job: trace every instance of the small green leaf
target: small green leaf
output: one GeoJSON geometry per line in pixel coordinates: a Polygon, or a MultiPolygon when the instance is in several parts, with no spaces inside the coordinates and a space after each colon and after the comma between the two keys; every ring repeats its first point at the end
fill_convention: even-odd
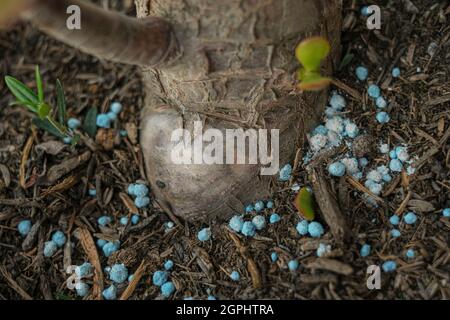
{"type": "MultiPolygon", "coordinates": [[[[40,102],[36,94],[24,84],[18,80],[12,77],[6,75],[5,80],[6,84],[12,93],[19,101],[28,103],[30,105],[36,105],[40,102]]],[[[34,112],[37,112],[37,109],[35,109],[34,112]]]]}
{"type": "Polygon", "coordinates": [[[91,137],[94,138],[96,134],[97,130],[96,120],[97,116],[97,112],[98,112],[96,107],[91,107],[93,108],[89,109],[86,115],[85,120],[83,126],[84,131],[91,137]]]}
{"type": "Polygon", "coordinates": [[[307,71],[319,71],[320,64],[324,58],[326,58],[330,50],[330,46],[327,40],[321,37],[313,37],[303,41],[296,47],[295,54],[297,58],[303,66],[307,71]]]}
{"type": "Polygon", "coordinates": [[[44,94],[43,89],[42,80],[39,69],[39,66],[36,66],[35,69],[35,77],[37,89],[39,102],[42,103],[44,103],[44,94]]]}
{"type": "Polygon", "coordinates": [[[340,64],[338,69],[339,71],[341,70],[347,65],[351,62],[354,57],[354,54],[353,54],[349,52],[349,53],[346,54],[342,60],[340,64]]]}
{"type": "Polygon", "coordinates": [[[63,87],[59,79],[58,78],[56,84],[57,98],[58,116],[58,120],[61,125],[65,125],[66,123],[66,102],[63,87]]]}
{"type": "Polygon", "coordinates": [[[56,128],[55,127],[47,118],[43,119],[37,118],[33,118],[31,122],[39,128],[46,131],[55,136],[59,138],[64,138],[65,136],[56,128]]]}
{"type": "Polygon", "coordinates": [[[10,106],[21,105],[19,106],[24,106],[30,110],[31,111],[35,113],[37,113],[37,107],[33,104],[23,101],[14,101],[9,104],[10,106]]]}
{"type": "Polygon", "coordinates": [[[313,202],[313,198],[311,192],[306,187],[302,187],[294,200],[294,204],[298,211],[306,220],[310,221],[314,219],[315,215],[313,202]]]}
{"type": "Polygon", "coordinates": [[[38,116],[42,119],[46,118],[49,114],[51,109],[50,106],[44,103],[38,105],[38,116]]]}

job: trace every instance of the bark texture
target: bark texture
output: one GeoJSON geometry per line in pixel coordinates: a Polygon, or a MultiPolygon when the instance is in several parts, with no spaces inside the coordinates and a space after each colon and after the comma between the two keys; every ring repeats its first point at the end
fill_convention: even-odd
{"type": "Polygon", "coordinates": [[[178,46],[169,23],[163,19],[152,17],[139,20],[114,12],[104,10],[94,5],[78,0],[26,0],[29,9],[22,11],[22,17],[29,20],[41,30],[61,41],[85,52],[100,58],[122,63],[145,66],[159,66],[172,60],[178,56],[178,46]],[[71,30],[67,28],[67,20],[70,16],[67,12],[67,8],[72,5],[80,6],[81,18],[81,29],[71,30]]]}
{"type": "Polygon", "coordinates": [[[332,48],[330,58],[324,65],[324,74],[330,75],[339,55],[341,20],[341,0],[136,0],[139,17],[155,16],[163,18],[171,23],[183,54],[174,65],[157,68],[143,68],[143,74],[148,93],[142,120],[141,141],[148,177],[158,202],[162,208],[186,219],[211,219],[216,217],[225,218],[236,212],[242,212],[244,204],[270,195],[270,180],[277,177],[259,176],[260,165],[175,165],[171,159],[171,136],[173,129],[182,128],[192,130],[193,122],[199,120],[204,123],[204,128],[253,128],[280,129],[280,166],[292,161],[298,148],[305,142],[305,134],[317,121],[326,103],[327,92],[313,93],[299,93],[294,90],[295,72],[298,67],[294,54],[295,45],[308,36],[323,35],[330,41],[332,48]]]}

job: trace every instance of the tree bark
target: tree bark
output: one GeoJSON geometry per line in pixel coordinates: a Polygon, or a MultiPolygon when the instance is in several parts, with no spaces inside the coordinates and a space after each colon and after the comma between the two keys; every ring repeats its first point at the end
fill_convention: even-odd
{"type": "Polygon", "coordinates": [[[26,0],[29,9],[22,11],[22,17],[29,20],[41,30],[61,41],[85,52],[100,58],[122,63],[144,66],[159,66],[172,60],[178,56],[178,46],[170,25],[166,20],[154,17],[148,17],[144,19],[131,18],[122,14],[102,9],[94,5],[78,0],[26,0]],[[70,30],[67,26],[67,19],[71,16],[67,12],[67,8],[72,5],[76,5],[80,8],[81,16],[81,29],[70,30]]]}
{"type": "Polygon", "coordinates": [[[175,65],[143,69],[144,80],[147,87],[146,105],[142,113],[141,142],[145,159],[147,174],[157,201],[163,209],[190,220],[201,219],[225,218],[234,213],[241,213],[245,204],[270,196],[270,180],[275,177],[259,176],[260,165],[177,165],[170,160],[173,145],[170,141],[173,130],[185,127],[192,132],[193,122],[199,120],[204,123],[204,129],[215,128],[223,131],[229,127],[280,129],[280,165],[293,161],[296,152],[305,142],[305,135],[318,120],[326,103],[327,92],[311,93],[300,93],[294,90],[295,74],[298,64],[294,56],[294,50],[299,41],[309,36],[322,35],[330,41],[332,48],[330,58],[324,65],[324,74],[330,75],[339,58],[341,21],[341,0],[232,0],[223,1],[203,0],[136,0],[139,17],[155,16],[167,19],[172,25],[183,52],[182,56],[175,65]]]}

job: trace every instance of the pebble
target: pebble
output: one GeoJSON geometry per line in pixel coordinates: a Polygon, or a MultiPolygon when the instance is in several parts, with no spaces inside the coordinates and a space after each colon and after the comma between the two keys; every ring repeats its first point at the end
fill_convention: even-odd
{"type": "Polygon", "coordinates": [[[370,84],[367,91],[370,97],[375,99],[379,97],[381,93],[380,90],[380,89],[377,85],[373,84],[370,84]]]}
{"type": "Polygon", "coordinates": [[[63,247],[66,242],[66,237],[62,231],[56,231],[52,236],[52,241],[59,247],[63,247]]]}
{"type": "Polygon", "coordinates": [[[244,222],[243,217],[239,215],[236,215],[232,217],[229,222],[229,227],[236,232],[241,232],[244,222]]]}
{"type": "Polygon", "coordinates": [[[126,281],[128,277],[128,270],[124,264],[114,264],[111,268],[109,275],[110,279],[116,283],[120,284],[126,281]]]}
{"type": "Polygon", "coordinates": [[[257,201],[254,205],[254,210],[257,212],[259,212],[263,210],[264,208],[264,202],[260,200],[261,201],[257,201]]]}
{"type": "Polygon", "coordinates": [[[392,225],[398,225],[400,221],[400,218],[396,215],[394,215],[390,217],[389,220],[392,225]]]}
{"type": "Polygon", "coordinates": [[[415,256],[415,251],[412,249],[408,249],[406,252],[406,257],[410,259],[414,258],[415,256]]]}
{"type": "Polygon", "coordinates": [[[131,218],[131,223],[134,225],[138,224],[140,219],[139,215],[134,214],[131,218]]]}
{"type": "Polygon", "coordinates": [[[384,97],[380,96],[379,97],[375,99],[377,100],[375,102],[377,107],[381,109],[386,108],[387,104],[386,99],[385,101],[384,97]]]}
{"type": "Polygon", "coordinates": [[[360,250],[360,253],[361,257],[366,257],[370,255],[371,250],[371,246],[368,244],[363,244],[360,250]]]}
{"type": "Polygon", "coordinates": [[[361,81],[363,81],[367,79],[368,77],[368,69],[366,67],[362,66],[358,66],[355,71],[356,77],[361,81]]]}
{"type": "Polygon", "coordinates": [[[167,298],[171,296],[175,291],[175,286],[172,281],[171,283],[170,281],[165,283],[161,286],[161,294],[165,297],[167,298]]]}
{"type": "Polygon", "coordinates": [[[81,125],[81,121],[75,118],[69,118],[67,121],[67,125],[70,129],[74,130],[78,129],[81,125]]]}
{"type": "Polygon", "coordinates": [[[271,260],[272,262],[276,262],[278,259],[278,254],[276,252],[272,252],[271,255],[271,260]]]}
{"type": "Polygon", "coordinates": [[[97,221],[100,226],[105,226],[111,223],[112,222],[112,218],[108,216],[102,216],[100,217],[99,217],[97,221]]]}
{"type": "Polygon", "coordinates": [[[376,113],[376,120],[381,124],[388,123],[390,120],[390,118],[389,114],[383,111],[376,113]]]}
{"type": "Polygon", "coordinates": [[[391,159],[389,165],[390,170],[396,172],[401,172],[403,167],[401,161],[397,159],[391,159]]]}
{"type": "Polygon", "coordinates": [[[252,237],[255,236],[256,232],[256,228],[252,221],[245,221],[242,228],[242,234],[248,237],[252,237]]]}
{"type": "Polygon", "coordinates": [[[342,96],[338,94],[333,94],[330,100],[330,106],[334,109],[338,111],[340,111],[344,108],[346,107],[346,102],[343,96],[342,96]]]}
{"type": "Polygon", "coordinates": [[[164,266],[165,270],[169,271],[170,270],[173,268],[174,264],[172,260],[167,260],[164,264],[164,266]]]}
{"type": "Polygon", "coordinates": [[[413,224],[417,221],[417,217],[415,213],[411,212],[408,212],[403,218],[404,222],[407,224],[413,224]]]}
{"type": "Polygon", "coordinates": [[[197,236],[198,240],[204,242],[204,241],[208,241],[211,237],[211,232],[210,228],[204,228],[199,231],[197,236]]]}
{"type": "Polygon", "coordinates": [[[32,225],[31,221],[29,220],[22,220],[18,225],[18,229],[19,233],[23,236],[25,236],[30,232],[32,225]]]}
{"type": "Polygon", "coordinates": [[[338,161],[337,162],[331,163],[328,167],[328,172],[333,176],[341,177],[345,175],[345,165],[338,161]]]}
{"type": "Polygon", "coordinates": [[[155,286],[161,286],[168,281],[169,273],[166,271],[159,270],[155,272],[152,277],[152,281],[155,286]]]}
{"type": "Polygon", "coordinates": [[[96,125],[101,128],[110,128],[111,124],[111,120],[107,114],[98,114],[96,120],[96,125]]]}
{"type": "Polygon", "coordinates": [[[139,197],[144,197],[148,195],[149,191],[148,187],[146,185],[142,184],[135,184],[133,190],[133,192],[134,196],[139,197]]]}
{"type": "Polygon", "coordinates": [[[79,282],[75,283],[75,289],[78,296],[82,297],[86,297],[88,294],[90,289],[89,285],[83,282],[79,282]]]}
{"type": "Polygon", "coordinates": [[[294,271],[298,269],[299,264],[297,260],[293,259],[295,260],[290,260],[288,263],[288,267],[290,271],[294,271]]]}
{"type": "Polygon", "coordinates": [[[446,218],[450,217],[450,208],[447,208],[443,209],[442,213],[443,217],[448,217],[446,218]]]}
{"type": "Polygon", "coordinates": [[[296,227],[297,232],[301,235],[303,235],[303,236],[308,234],[308,230],[309,222],[307,220],[303,220],[299,222],[298,223],[296,227]]]}
{"type": "Polygon", "coordinates": [[[290,179],[292,172],[292,166],[289,164],[285,164],[287,165],[283,166],[279,173],[279,180],[282,181],[287,181],[290,179]]]}
{"type": "Polygon", "coordinates": [[[58,247],[55,242],[51,241],[46,241],[44,245],[44,249],[43,253],[45,257],[51,257],[55,254],[58,249],[58,247]]]}
{"type": "Polygon", "coordinates": [[[125,217],[121,217],[119,221],[121,225],[126,226],[128,223],[128,217],[124,216],[125,217]]]}
{"type": "Polygon", "coordinates": [[[85,262],[79,266],[76,266],[74,270],[75,274],[80,278],[86,277],[92,274],[93,266],[89,262],[85,262]]]}
{"type": "Polygon", "coordinates": [[[331,245],[323,244],[325,243],[320,243],[319,246],[316,251],[316,255],[319,257],[323,257],[324,256],[330,252],[331,252],[331,245]]]}
{"type": "Polygon", "coordinates": [[[137,208],[142,208],[147,207],[150,203],[150,198],[146,196],[142,197],[136,197],[134,201],[134,205],[135,204],[137,208]]]}
{"type": "Polygon", "coordinates": [[[395,262],[396,261],[388,260],[382,264],[382,268],[384,272],[390,272],[395,271],[397,266],[395,262]]]}
{"type": "Polygon", "coordinates": [[[311,236],[315,238],[318,238],[322,236],[324,232],[323,226],[318,222],[312,221],[314,222],[309,223],[308,227],[308,231],[311,236]]]}
{"type": "Polygon", "coordinates": [[[116,242],[107,242],[107,243],[103,245],[102,250],[105,257],[109,257],[120,248],[120,242],[118,241],[114,241],[116,242]]]}
{"type": "Polygon", "coordinates": [[[269,222],[272,224],[279,222],[281,219],[281,217],[276,213],[274,213],[270,215],[269,222]]]}
{"type": "Polygon", "coordinates": [[[116,114],[119,114],[122,110],[122,104],[119,102],[113,102],[110,106],[110,111],[116,114]]]}
{"type": "Polygon", "coordinates": [[[400,69],[398,67],[394,67],[391,72],[392,76],[395,78],[399,77],[401,73],[400,69]]]}
{"type": "Polygon", "coordinates": [[[392,229],[391,231],[391,235],[393,238],[397,238],[401,236],[401,232],[397,229],[392,229]]]}
{"type": "Polygon", "coordinates": [[[117,297],[117,291],[115,286],[114,285],[110,285],[109,287],[102,292],[102,294],[105,300],[115,300],[117,297]]]}
{"type": "Polygon", "coordinates": [[[252,222],[256,229],[258,230],[262,230],[264,229],[266,225],[266,221],[264,216],[260,215],[256,215],[258,216],[253,217],[252,222]]]}
{"type": "Polygon", "coordinates": [[[232,271],[230,275],[231,280],[235,281],[239,281],[240,279],[240,274],[236,271],[232,271]]]}

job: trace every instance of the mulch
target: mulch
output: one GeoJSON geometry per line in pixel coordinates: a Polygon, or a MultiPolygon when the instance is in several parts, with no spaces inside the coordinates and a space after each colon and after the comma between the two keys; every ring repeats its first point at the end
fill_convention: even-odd
{"type": "MultiPolygon", "coordinates": [[[[382,30],[368,31],[354,1],[345,1],[342,59],[349,62],[334,74],[338,88],[346,95],[348,115],[378,143],[408,144],[410,154],[417,156],[418,169],[413,176],[399,175],[381,195],[383,202],[378,208],[369,207],[356,187],[346,179],[327,178],[353,236],[350,242],[337,244],[328,227],[320,240],[299,236],[295,229],[299,216],[293,204],[296,192],[290,189],[293,183],[310,186],[303,164],[298,164],[290,182],[274,182],[274,209],[264,211],[267,216],[274,210],[282,216],[281,222],[271,225],[251,240],[231,232],[224,221],[210,224],[213,240],[200,244],[196,234],[204,225],[175,221],[175,227],[167,232],[165,224],[172,219],[155,206],[138,210],[142,221],[137,225],[124,227],[119,224],[120,217],[136,211],[126,193],[127,185],[145,178],[138,136],[139,111],[143,106],[144,91],[137,68],[101,61],[58,43],[28,25],[22,24],[7,32],[0,32],[0,75],[12,75],[34,87],[33,72],[36,63],[40,66],[46,94],[54,105],[55,80],[59,77],[65,88],[69,115],[82,119],[91,105],[106,111],[111,101],[119,101],[125,106],[115,126],[95,142],[62,147],[54,137],[31,126],[31,114],[23,108],[7,106],[13,100],[3,81],[0,82],[0,285],[0,299],[79,299],[66,285],[66,266],[90,261],[99,269],[117,263],[124,263],[132,273],[141,277],[137,281],[119,286],[119,296],[130,299],[161,299],[159,288],[152,285],[151,276],[169,257],[176,264],[170,276],[177,289],[173,298],[180,299],[189,296],[204,300],[210,293],[220,299],[272,298],[277,299],[449,299],[450,264],[449,237],[450,221],[442,217],[441,209],[450,205],[450,27],[448,23],[450,8],[445,1],[437,1],[431,6],[427,0],[391,1],[388,7],[381,0],[382,30]],[[375,121],[376,108],[367,97],[365,84],[357,81],[353,70],[361,63],[370,69],[369,80],[379,84],[389,102],[390,123],[382,126],[375,121]],[[381,290],[369,290],[366,285],[366,270],[369,265],[378,265],[387,260],[396,260],[396,272],[382,274],[381,290]],[[395,212],[400,215],[409,210],[416,211],[419,219],[414,226],[400,225],[401,238],[391,239],[388,218],[395,212]],[[64,231],[73,245],[67,245],[50,258],[43,257],[43,245],[57,229],[64,231]],[[121,249],[107,259],[92,242],[99,238],[121,240],[121,249]],[[17,231],[17,224],[24,218],[31,219],[35,226],[25,240],[17,231]],[[112,227],[99,229],[96,220],[105,213],[116,218],[112,227]],[[325,258],[316,258],[318,243],[331,244],[333,251],[325,258]],[[359,254],[360,245],[366,242],[372,245],[372,254],[364,259],[359,254]],[[287,261],[297,259],[301,265],[295,273],[287,270],[287,261]],[[394,65],[402,69],[401,77],[394,80],[389,72],[394,65]],[[234,269],[240,272],[242,281],[232,282],[228,276],[234,269]],[[404,254],[407,248],[415,248],[417,257],[409,261],[404,254]],[[279,259],[275,264],[270,261],[270,252],[278,252],[279,259]],[[90,197],[86,191],[91,188],[97,189],[97,197],[90,197]],[[119,132],[127,128],[128,137],[120,137],[119,132]],[[432,42],[436,44],[431,56],[429,48],[432,42]],[[416,9],[403,3],[414,3],[416,9]]],[[[97,272],[97,278],[87,281],[94,287],[89,298],[98,298],[101,287],[107,287],[110,281],[104,272],[97,272]]],[[[110,7],[134,15],[130,2],[110,1],[110,7]]],[[[370,159],[377,163],[383,161],[375,151],[370,159]]]]}

